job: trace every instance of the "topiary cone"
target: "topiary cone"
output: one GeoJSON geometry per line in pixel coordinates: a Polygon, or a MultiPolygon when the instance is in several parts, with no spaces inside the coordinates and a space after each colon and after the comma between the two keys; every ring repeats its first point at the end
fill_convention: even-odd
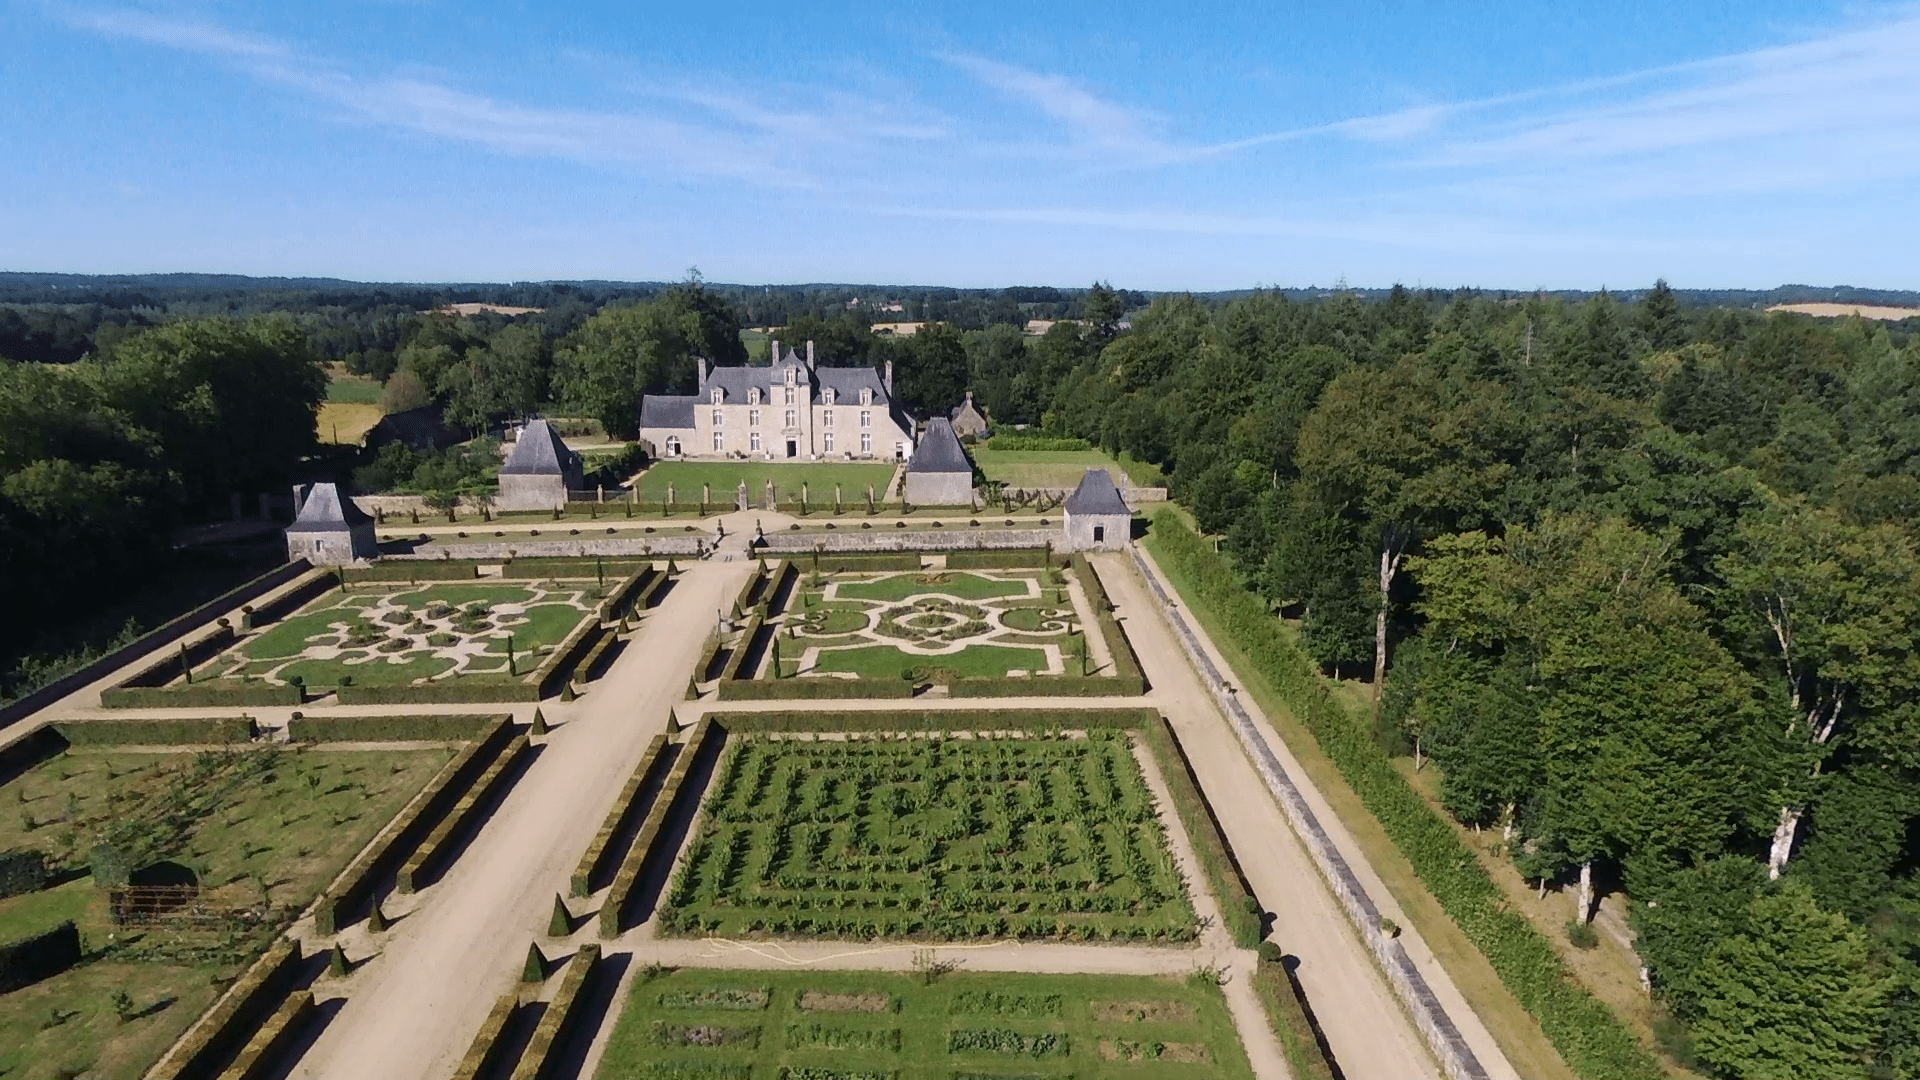
{"type": "Polygon", "coordinates": [[[389,924],[382,912],[377,899],[373,905],[368,918],[368,928],[370,932],[377,933],[387,931],[389,924]]]}
{"type": "Polygon", "coordinates": [[[679,574],[679,570],[675,560],[670,555],[665,573],[670,576],[679,574]]]}
{"type": "Polygon", "coordinates": [[[559,893],[555,893],[554,904],[547,933],[551,937],[568,937],[572,932],[571,915],[559,893]]]}
{"type": "Polygon", "coordinates": [[[700,695],[699,689],[697,685],[697,681],[690,677],[686,692],[686,700],[698,700],[700,695]]]}
{"type": "Polygon", "coordinates": [[[546,977],[546,961],[536,943],[530,943],[527,956],[521,977],[521,981],[529,983],[543,982],[546,977]]]}
{"type": "Polygon", "coordinates": [[[337,941],[329,950],[328,970],[331,975],[338,976],[345,976],[348,972],[348,961],[343,947],[337,941]]]}
{"type": "Polygon", "coordinates": [[[530,731],[531,736],[541,736],[548,733],[549,727],[540,708],[537,706],[531,722],[530,731]]]}
{"type": "Polygon", "coordinates": [[[571,702],[575,700],[577,695],[576,694],[570,677],[564,684],[559,699],[563,702],[571,702]]]}

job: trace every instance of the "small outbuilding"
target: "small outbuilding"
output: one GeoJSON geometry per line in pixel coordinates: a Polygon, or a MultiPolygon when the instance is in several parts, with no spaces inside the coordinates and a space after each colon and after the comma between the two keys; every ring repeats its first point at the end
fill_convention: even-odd
{"type": "Polygon", "coordinates": [[[963,403],[952,410],[951,422],[956,435],[961,438],[986,438],[990,430],[990,423],[985,408],[976,404],[973,391],[967,390],[963,403]]]}
{"type": "Polygon", "coordinates": [[[1103,468],[1089,468],[1064,504],[1064,551],[1100,550],[1121,550],[1130,542],[1132,514],[1108,471],[1103,468]]]}
{"type": "Polygon", "coordinates": [[[550,510],[564,507],[571,491],[583,487],[583,464],[580,455],[569,449],[553,426],[546,419],[534,419],[525,424],[499,473],[499,489],[493,505],[500,510],[550,510]]]}
{"type": "Polygon", "coordinates": [[[285,532],[289,561],[302,558],[314,565],[342,565],[378,556],[374,519],[362,511],[332,483],[314,483],[294,487],[295,517],[285,532]]]}
{"type": "Polygon", "coordinates": [[[439,405],[429,403],[415,408],[385,415],[368,432],[362,441],[369,450],[377,450],[390,443],[399,442],[418,452],[445,448],[463,441],[463,435],[446,425],[443,412],[439,405]]]}
{"type": "Polygon", "coordinates": [[[971,506],[973,502],[973,467],[956,435],[951,421],[944,417],[934,417],[928,424],[906,466],[904,482],[904,498],[910,504],[936,506],[971,506]]]}

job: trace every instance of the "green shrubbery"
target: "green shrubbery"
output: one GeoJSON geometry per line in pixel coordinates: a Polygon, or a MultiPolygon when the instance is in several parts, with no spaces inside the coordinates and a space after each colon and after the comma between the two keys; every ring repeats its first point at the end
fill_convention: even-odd
{"type": "Polygon", "coordinates": [[[570,881],[571,894],[577,898],[591,895],[593,882],[603,877],[609,858],[613,855],[612,840],[627,829],[633,817],[643,806],[638,796],[664,758],[669,736],[663,733],[655,736],[580,862],[570,881]]]}
{"type": "Polygon", "coordinates": [[[541,685],[528,679],[495,679],[484,675],[443,679],[416,685],[342,685],[336,691],[339,703],[345,705],[375,704],[398,705],[471,704],[538,701],[542,699],[541,685]]]}
{"type": "Polygon", "coordinates": [[[1220,907],[1225,927],[1238,947],[1249,949],[1262,944],[1264,910],[1251,890],[1219,824],[1216,813],[1197,782],[1186,754],[1170,724],[1163,717],[1141,728],[1139,733],[1154,755],[1171,794],[1174,807],[1192,841],[1198,859],[1220,907]]]}
{"type": "Polygon", "coordinates": [[[622,918],[645,869],[654,858],[660,845],[666,820],[678,798],[684,780],[694,761],[704,752],[707,742],[718,730],[709,720],[703,719],[690,733],[638,833],[603,903],[599,917],[599,932],[603,938],[614,938],[620,931],[622,918]]]}
{"type": "Polygon", "coordinates": [[[69,920],[50,929],[16,941],[0,943],[0,993],[9,992],[53,976],[77,964],[81,958],[80,938],[75,924],[69,920]]]}
{"type": "Polygon", "coordinates": [[[217,745],[249,742],[256,734],[256,724],[250,716],[168,719],[107,719],[60,721],[53,725],[58,734],[72,745],[217,745]]]}
{"type": "Polygon", "coordinates": [[[1091,443],[1083,438],[1017,434],[998,434],[988,439],[984,445],[986,449],[1000,451],[1032,451],[1055,452],[1086,451],[1092,448],[1091,443]]]}
{"type": "Polygon", "coordinates": [[[1044,548],[1020,548],[1016,549],[989,549],[953,551],[946,556],[946,564],[949,569],[1000,569],[1041,567],[1048,564],[1051,552],[1044,548]]]}
{"type": "Polygon", "coordinates": [[[1395,768],[1368,726],[1355,720],[1332,697],[1304,654],[1288,639],[1260,599],[1242,589],[1230,568],[1169,509],[1156,514],[1148,543],[1171,577],[1185,587],[1189,602],[1204,606],[1263,678],[1318,742],[1446,911],[1487,958],[1510,991],[1535,1018],[1570,1068],[1587,1080],[1655,1080],[1664,1074],[1632,1032],[1571,975],[1550,941],[1507,904],[1500,890],[1448,821],[1426,803],[1395,768]]]}
{"type": "Polygon", "coordinates": [[[378,562],[365,567],[344,567],[339,571],[347,585],[369,582],[411,582],[472,579],[477,577],[480,562],[471,560],[402,560],[393,562],[378,562]]]}
{"type": "Polygon", "coordinates": [[[50,877],[45,853],[35,850],[0,851],[0,898],[36,892],[45,887],[50,877]]]}
{"type": "Polygon", "coordinates": [[[502,715],[439,715],[426,714],[397,716],[297,716],[288,723],[289,738],[296,742],[455,741],[466,741],[476,738],[502,719],[502,715]]]}
{"type": "Polygon", "coordinates": [[[148,1074],[148,1080],[186,1080],[215,1074],[220,1064],[261,1027],[263,1022],[276,1009],[299,976],[303,967],[299,945],[283,938],[249,968],[241,978],[161,1064],[148,1074]]]}
{"type": "Polygon", "coordinates": [[[395,889],[402,894],[414,892],[424,877],[437,873],[460,839],[495,793],[512,775],[515,767],[530,747],[526,735],[515,737],[433,829],[397,872],[395,889]]]}
{"type": "Polygon", "coordinates": [[[721,713],[707,717],[730,735],[754,732],[843,732],[848,733],[949,731],[988,731],[1137,730],[1159,721],[1159,711],[1146,707],[1103,709],[1077,709],[1048,713],[1025,709],[974,709],[937,712],[900,710],[721,713]]]}

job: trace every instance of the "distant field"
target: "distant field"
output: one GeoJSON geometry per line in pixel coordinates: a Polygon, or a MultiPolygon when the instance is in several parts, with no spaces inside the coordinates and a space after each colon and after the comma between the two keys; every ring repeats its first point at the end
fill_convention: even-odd
{"type": "Polygon", "coordinates": [[[336,365],[329,365],[329,379],[326,402],[357,404],[377,404],[381,401],[382,385],[377,380],[348,373],[336,365]]]}
{"type": "Polygon", "coordinates": [[[320,442],[357,446],[384,415],[379,404],[351,403],[329,401],[320,407],[317,420],[317,433],[320,442]]]}
{"type": "Polygon", "coordinates": [[[1785,311],[1806,314],[1818,317],[1842,317],[1855,314],[1868,319],[1897,321],[1920,316],[1920,307],[1900,307],[1873,305],[1816,302],[1799,304],[1779,305],[1768,308],[1768,312],[1785,311]]]}
{"type": "Polygon", "coordinates": [[[799,498],[802,482],[807,483],[811,500],[830,503],[834,496],[834,484],[841,484],[843,500],[864,502],[867,485],[872,485],[877,497],[883,498],[895,467],[891,464],[842,463],[692,462],[668,460],[646,470],[637,481],[641,501],[664,501],[669,481],[674,485],[676,503],[699,503],[703,484],[710,484],[714,502],[731,502],[740,481],[745,480],[750,497],[757,502],[763,498],[765,483],[771,478],[782,501],[799,498]]]}
{"type": "Polygon", "coordinates": [[[1002,481],[1014,487],[1058,487],[1071,488],[1077,485],[1088,468],[1108,468],[1118,481],[1124,476],[1138,486],[1155,486],[1165,482],[1157,466],[1140,462],[1129,462],[1124,465],[1100,450],[1070,451],[1001,451],[975,447],[970,452],[987,479],[1002,481]]]}

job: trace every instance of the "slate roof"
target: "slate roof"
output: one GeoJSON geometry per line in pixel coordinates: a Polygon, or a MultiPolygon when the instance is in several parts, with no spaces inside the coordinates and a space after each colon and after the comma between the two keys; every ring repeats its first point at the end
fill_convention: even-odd
{"type": "Polygon", "coordinates": [[[372,523],[374,519],[362,511],[349,499],[341,495],[335,483],[316,482],[308,486],[299,512],[287,532],[337,532],[372,523]]]}
{"type": "Polygon", "coordinates": [[[978,426],[985,427],[988,422],[983,412],[975,403],[973,393],[969,389],[966,393],[963,403],[951,409],[951,417],[956,422],[966,418],[978,426]]]}
{"type": "Polygon", "coordinates": [[[890,401],[881,375],[869,367],[822,367],[816,370],[817,380],[822,391],[828,388],[835,390],[836,405],[858,404],[858,392],[862,389],[871,389],[874,405],[884,405],[890,401]]]}
{"type": "Polygon", "coordinates": [[[559,476],[568,472],[568,466],[578,459],[578,455],[567,448],[559,435],[545,419],[535,419],[526,424],[500,472],[504,474],[526,474],[559,476]]]}
{"type": "Polygon", "coordinates": [[[930,420],[906,467],[908,473],[955,472],[972,473],[973,468],[952,428],[951,421],[943,417],[936,417],[930,420]]]}
{"type": "Polygon", "coordinates": [[[383,416],[363,440],[367,445],[376,447],[391,442],[398,441],[415,450],[443,448],[462,441],[461,435],[446,425],[441,407],[434,404],[426,404],[415,408],[383,416]]]}
{"type": "Polygon", "coordinates": [[[1109,472],[1103,468],[1091,468],[1086,471],[1074,492],[1069,495],[1065,503],[1065,509],[1069,514],[1088,515],[1130,515],[1131,511],[1125,503],[1109,472]]]}
{"type": "Polygon", "coordinates": [[[639,425],[644,428],[679,429],[692,429],[695,425],[695,410],[702,399],[691,395],[647,395],[643,397],[639,425]]]}

